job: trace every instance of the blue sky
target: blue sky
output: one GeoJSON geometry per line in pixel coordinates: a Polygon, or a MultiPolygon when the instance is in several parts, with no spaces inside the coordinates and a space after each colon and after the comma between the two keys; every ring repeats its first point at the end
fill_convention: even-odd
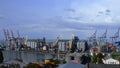
{"type": "Polygon", "coordinates": [[[19,30],[22,37],[28,36],[28,38],[40,38],[45,37],[48,39],[55,39],[59,34],[63,39],[67,39],[71,38],[72,33],[73,34],[76,35],[81,39],[86,39],[93,34],[96,29],[97,31],[97,36],[101,36],[105,31],[107,28],[108,32],[108,37],[111,36],[115,35],[114,34],[120,26],[120,4],[120,0],[0,0],[0,39],[2,39],[4,38],[3,29],[8,29],[13,30],[13,31],[15,35],[17,34],[16,31],[19,30]]]}

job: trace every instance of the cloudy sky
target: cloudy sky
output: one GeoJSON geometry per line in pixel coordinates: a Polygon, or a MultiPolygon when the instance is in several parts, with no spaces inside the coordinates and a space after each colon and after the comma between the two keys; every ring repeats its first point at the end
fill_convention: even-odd
{"type": "Polygon", "coordinates": [[[97,36],[100,36],[105,32],[106,28],[108,32],[107,34],[108,38],[109,36],[113,36],[115,32],[116,32],[120,25],[120,0],[0,0],[0,39],[2,39],[4,38],[3,29],[8,29],[13,31],[15,36],[16,35],[17,35],[16,31],[19,30],[22,37],[28,36],[30,38],[40,38],[45,37],[48,39],[55,39],[59,34],[63,39],[67,39],[71,38],[72,33],[73,34],[77,36],[81,39],[85,39],[92,35],[97,29],[97,36]]]}

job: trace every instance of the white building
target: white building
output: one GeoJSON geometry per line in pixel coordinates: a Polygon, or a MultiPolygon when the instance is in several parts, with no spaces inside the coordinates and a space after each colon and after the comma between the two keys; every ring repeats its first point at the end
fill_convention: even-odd
{"type": "Polygon", "coordinates": [[[106,64],[120,64],[120,62],[117,60],[110,58],[106,60],[103,60],[103,63],[106,64]]]}
{"type": "Polygon", "coordinates": [[[67,51],[67,47],[69,42],[69,40],[59,40],[58,43],[58,50],[61,51],[67,51]]]}
{"type": "Polygon", "coordinates": [[[83,40],[82,41],[78,41],[77,44],[77,49],[81,50],[83,53],[85,51],[87,46],[87,42],[83,40]]]}
{"type": "Polygon", "coordinates": [[[45,45],[45,41],[42,39],[28,39],[26,43],[28,47],[35,48],[39,48],[45,45]]]}

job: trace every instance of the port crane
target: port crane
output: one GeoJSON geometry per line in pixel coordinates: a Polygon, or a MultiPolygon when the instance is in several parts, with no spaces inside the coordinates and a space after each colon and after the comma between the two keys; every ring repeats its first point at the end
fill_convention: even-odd
{"type": "Polygon", "coordinates": [[[96,31],[92,34],[93,35],[87,38],[89,38],[89,42],[95,42],[96,40],[96,36],[97,30],[94,30],[96,31]]]}
{"type": "Polygon", "coordinates": [[[14,39],[13,41],[14,37],[13,32],[7,29],[3,29],[5,38],[5,42],[7,43],[7,46],[11,47],[9,48],[14,47],[11,45],[15,45],[12,43],[14,43],[14,39]],[[13,36],[10,36],[10,32],[11,34],[13,36]]]}
{"type": "Polygon", "coordinates": [[[110,37],[111,41],[111,44],[110,42],[109,46],[112,50],[116,52],[117,51],[117,47],[113,45],[118,41],[119,37],[119,32],[120,28],[118,28],[118,31],[114,34],[115,35],[110,37]]]}
{"type": "Polygon", "coordinates": [[[101,41],[107,41],[106,38],[107,38],[106,34],[107,36],[107,28],[106,30],[99,38],[98,36],[100,42],[101,41]]]}
{"type": "Polygon", "coordinates": [[[17,47],[22,44],[23,37],[22,39],[20,36],[20,34],[18,30],[17,33],[18,37],[15,37],[13,31],[12,30],[4,29],[3,30],[5,38],[5,42],[6,41],[8,46],[10,46],[10,48],[17,47]]]}
{"type": "Polygon", "coordinates": [[[5,41],[9,40],[8,39],[8,37],[6,29],[3,29],[4,35],[5,37],[5,41]]]}
{"type": "Polygon", "coordinates": [[[12,30],[4,29],[3,28],[4,34],[6,41],[10,40],[14,40],[15,38],[12,30]],[[10,35],[11,32],[11,37],[10,35]]]}
{"type": "Polygon", "coordinates": [[[112,43],[116,42],[116,40],[117,42],[119,38],[119,34],[120,28],[118,28],[118,31],[113,35],[115,36],[110,37],[112,43]]]}
{"type": "Polygon", "coordinates": [[[10,33],[8,29],[3,29],[4,34],[5,38],[5,41],[10,41],[10,33]]]}
{"type": "Polygon", "coordinates": [[[60,34],[55,41],[53,43],[53,47],[57,45],[57,44],[60,39],[60,34]]]}

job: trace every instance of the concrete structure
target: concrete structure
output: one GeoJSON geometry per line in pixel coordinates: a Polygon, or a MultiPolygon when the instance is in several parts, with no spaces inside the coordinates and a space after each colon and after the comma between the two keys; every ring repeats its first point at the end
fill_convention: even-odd
{"type": "Polygon", "coordinates": [[[28,39],[27,41],[27,45],[28,47],[40,49],[42,46],[46,45],[45,41],[46,43],[45,39],[28,39]]]}
{"type": "Polygon", "coordinates": [[[68,48],[69,40],[59,40],[57,44],[58,46],[58,50],[61,51],[68,51],[68,48]]]}
{"type": "Polygon", "coordinates": [[[86,41],[82,40],[80,41],[78,41],[77,44],[77,49],[81,51],[82,52],[84,52],[86,50],[87,46],[88,46],[86,41]]]}
{"type": "MultiPolygon", "coordinates": [[[[59,40],[57,43],[59,51],[70,51],[71,49],[69,46],[69,40],[59,40]]],[[[82,41],[77,41],[77,49],[75,50],[81,50],[81,52],[85,52],[88,47],[87,42],[88,41],[80,40],[82,41]]]]}

